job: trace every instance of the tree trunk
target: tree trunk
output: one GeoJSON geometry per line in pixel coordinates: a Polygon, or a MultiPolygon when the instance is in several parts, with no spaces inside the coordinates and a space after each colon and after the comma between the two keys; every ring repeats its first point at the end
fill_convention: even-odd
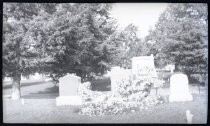
{"type": "Polygon", "coordinates": [[[12,90],[12,94],[11,98],[14,100],[20,99],[21,97],[20,85],[21,75],[20,74],[16,74],[13,78],[12,90]]]}

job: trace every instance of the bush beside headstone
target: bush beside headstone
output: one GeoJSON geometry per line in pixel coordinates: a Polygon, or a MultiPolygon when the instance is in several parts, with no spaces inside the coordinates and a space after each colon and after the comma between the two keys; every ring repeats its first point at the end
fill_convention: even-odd
{"type": "Polygon", "coordinates": [[[151,106],[161,103],[159,99],[160,98],[159,96],[155,96],[149,95],[150,93],[151,85],[155,85],[157,79],[151,78],[154,77],[150,73],[151,71],[146,68],[147,70],[143,71],[146,73],[145,76],[139,76],[135,77],[131,75],[124,78],[122,78],[116,82],[117,87],[115,87],[115,92],[113,93],[103,94],[96,96],[98,97],[91,98],[91,100],[87,102],[84,102],[79,113],[85,115],[96,115],[117,114],[130,111],[136,109],[135,111],[137,110],[146,109],[151,106]]]}
{"type": "Polygon", "coordinates": [[[163,81],[159,80],[155,69],[154,63],[154,59],[153,55],[149,56],[135,57],[132,60],[132,69],[125,69],[118,67],[113,67],[111,71],[111,87],[112,93],[98,95],[97,97],[91,96],[92,97],[90,101],[86,102],[83,104],[79,113],[85,115],[97,115],[112,114],[116,114],[126,112],[130,110],[131,112],[135,112],[137,110],[146,109],[151,106],[161,103],[160,98],[158,95],[150,95],[150,91],[152,86],[156,87],[157,88],[161,87],[163,83],[163,81]]]}

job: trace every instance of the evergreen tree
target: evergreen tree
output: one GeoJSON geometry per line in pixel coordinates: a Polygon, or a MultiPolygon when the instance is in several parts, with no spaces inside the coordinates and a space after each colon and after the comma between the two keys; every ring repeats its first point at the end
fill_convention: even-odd
{"type": "Polygon", "coordinates": [[[113,19],[109,17],[110,4],[81,4],[77,3],[75,4],[59,4],[56,6],[56,10],[54,14],[49,14],[44,11],[37,16],[30,22],[32,34],[31,35],[33,39],[37,43],[34,48],[40,52],[39,57],[40,71],[46,74],[50,74],[52,78],[56,81],[61,77],[68,73],[75,73],[83,79],[87,78],[93,74],[103,74],[109,67],[111,60],[112,50],[114,49],[109,40],[110,36],[115,32],[115,28],[114,24],[113,19]]]}
{"type": "Polygon", "coordinates": [[[25,38],[27,38],[26,34],[28,31],[28,27],[27,25],[28,21],[32,19],[33,15],[37,15],[39,11],[39,7],[35,4],[10,3],[4,3],[3,6],[3,59],[3,77],[7,76],[8,77],[12,77],[13,81],[12,92],[12,99],[19,99],[20,97],[20,86],[21,74],[24,75],[28,75],[35,72],[36,71],[35,58],[37,54],[36,52],[32,51],[30,47],[31,45],[30,41],[25,38]]]}
{"type": "Polygon", "coordinates": [[[20,86],[21,74],[26,76],[36,72],[48,74],[56,81],[61,77],[68,73],[75,73],[83,78],[85,78],[93,74],[102,74],[109,68],[111,57],[113,54],[111,50],[115,50],[116,48],[114,43],[110,41],[110,36],[114,33],[116,28],[114,20],[109,17],[110,4],[66,4],[42,3],[38,4],[32,3],[4,3],[3,20],[3,75],[7,77],[13,77],[13,82],[12,99],[19,99],[21,95],[20,92],[20,86]]]}
{"type": "Polygon", "coordinates": [[[138,31],[138,27],[132,24],[130,24],[121,31],[117,31],[116,36],[115,34],[115,39],[111,40],[118,44],[119,49],[116,56],[113,60],[114,60],[114,64],[118,66],[119,65],[122,67],[127,68],[131,68],[131,59],[134,57],[150,55],[150,52],[151,44],[147,43],[143,41],[139,38],[137,33],[138,31]]]}
{"type": "Polygon", "coordinates": [[[176,70],[184,72],[189,75],[195,73],[207,73],[207,61],[208,57],[207,56],[208,36],[207,32],[208,26],[208,21],[207,17],[208,15],[207,8],[206,4],[185,3],[181,4],[171,4],[166,10],[160,17],[158,22],[156,25],[154,30],[150,32],[150,35],[146,37],[148,41],[154,42],[154,45],[151,51],[155,54],[156,64],[162,67],[167,64],[171,63],[175,63],[176,70]]]}

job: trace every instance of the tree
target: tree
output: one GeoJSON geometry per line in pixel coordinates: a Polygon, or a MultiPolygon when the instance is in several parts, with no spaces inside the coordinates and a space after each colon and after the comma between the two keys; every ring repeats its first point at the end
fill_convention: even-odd
{"type": "Polygon", "coordinates": [[[21,74],[26,75],[28,75],[36,71],[36,66],[34,62],[34,58],[36,57],[36,52],[34,52],[30,49],[31,43],[27,39],[26,34],[28,30],[27,22],[34,16],[32,15],[36,15],[39,10],[38,6],[35,4],[10,3],[4,3],[3,7],[3,77],[7,76],[8,77],[12,77],[13,79],[12,94],[12,99],[19,99],[21,95],[20,92],[20,86],[21,74]]]}
{"type": "Polygon", "coordinates": [[[132,24],[130,24],[122,30],[120,32],[120,30],[116,32],[114,38],[111,40],[118,44],[118,48],[119,48],[117,53],[116,54],[114,59],[113,57],[113,65],[122,66],[120,67],[130,68],[131,66],[131,59],[134,54],[136,54],[132,52],[135,52],[136,46],[140,40],[137,35],[138,28],[132,24]]]}
{"type": "Polygon", "coordinates": [[[109,38],[115,30],[114,22],[112,18],[109,17],[109,13],[110,5],[106,4],[50,4],[15,3],[4,3],[3,46],[3,75],[9,77],[13,77],[13,84],[12,99],[19,99],[21,95],[20,92],[20,85],[21,75],[29,75],[37,72],[46,74],[50,74],[53,79],[57,82],[59,77],[63,76],[68,73],[75,73],[83,78],[85,78],[93,73],[98,74],[103,74],[108,69],[112,54],[111,50],[115,49],[113,42],[109,42],[109,38]]]}
{"type": "Polygon", "coordinates": [[[138,31],[138,27],[132,24],[130,24],[122,30],[121,31],[117,31],[117,33],[115,33],[115,38],[111,40],[118,44],[117,46],[119,49],[117,53],[115,54],[117,54],[113,60],[113,64],[116,65],[120,65],[121,67],[130,68],[131,68],[131,60],[133,57],[140,56],[150,55],[150,51],[151,45],[150,43],[147,43],[143,41],[139,38],[137,33],[138,31]]]}
{"type": "Polygon", "coordinates": [[[109,68],[109,64],[111,61],[112,50],[115,48],[109,38],[115,31],[115,23],[112,18],[109,17],[110,4],[76,4],[59,4],[56,6],[56,10],[53,14],[49,14],[43,11],[38,15],[31,20],[30,25],[30,35],[32,39],[36,43],[34,47],[39,53],[39,71],[46,74],[50,74],[58,83],[58,79],[68,73],[75,73],[83,79],[90,77],[92,73],[97,74],[102,74],[109,68]]]}
{"type": "Polygon", "coordinates": [[[207,40],[208,36],[207,35],[208,21],[207,16],[208,14],[207,9],[207,5],[205,4],[184,3],[182,4],[171,4],[161,16],[153,31],[151,31],[149,36],[147,36],[147,41],[155,42],[153,48],[151,49],[155,56],[155,60],[157,65],[161,67],[167,64],[171,63],[175,63],[176,70],[184,72],[188,75],[192,73],[207,73],[207,48],[208,44],[207,40]]]}

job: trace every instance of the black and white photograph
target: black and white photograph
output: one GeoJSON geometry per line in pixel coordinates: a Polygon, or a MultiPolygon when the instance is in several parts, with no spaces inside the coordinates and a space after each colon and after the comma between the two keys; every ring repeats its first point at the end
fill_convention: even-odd
{"type": "Polygon", "coordinates": [[[3,2],[2,33],[2,87],[3,123],[8,124],[12,123],[19,124],[87,124],[97,123],[118,124],[207,124],[208,102],[208,7],[207,3],[38,3],[16,2],[3,2]]]}

